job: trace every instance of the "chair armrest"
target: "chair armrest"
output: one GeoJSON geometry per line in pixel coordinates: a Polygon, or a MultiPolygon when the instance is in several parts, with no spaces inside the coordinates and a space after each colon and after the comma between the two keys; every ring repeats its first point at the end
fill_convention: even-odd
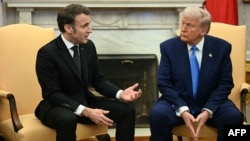
{"type": "Polygon", "coordinates": [[[16,103],[14,95],[9,92],[1,90],[0,91],[0,98],[7,99],[9,102],[10,108],[11,118],[13,125],[14,131],[17,132],[24,127],[22,126],[24,125],[22,125],[20,120],[19,117],[17,110],[16,103]]]}
{"type": "Polygon", "coordinates": [[[244,116],[244,122],[247,122],[246,111],[246,95],[249,93],[250,89],[250,85],[248,83],[244,83],[241,85],[240,94],[240,107],[242,112],[244,116]]]}

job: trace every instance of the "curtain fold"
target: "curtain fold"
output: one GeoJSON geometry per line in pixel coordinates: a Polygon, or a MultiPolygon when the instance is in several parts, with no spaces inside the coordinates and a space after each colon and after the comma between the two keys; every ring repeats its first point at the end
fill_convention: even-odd
{"type": "Polygon", "coordinates": [[[220,22],[234,25],[238,25],[238,1],[236,0],[206,0],[204,4],[205,8],[209,11],[212,17],[212,21],[215,22],[220,22]]]}

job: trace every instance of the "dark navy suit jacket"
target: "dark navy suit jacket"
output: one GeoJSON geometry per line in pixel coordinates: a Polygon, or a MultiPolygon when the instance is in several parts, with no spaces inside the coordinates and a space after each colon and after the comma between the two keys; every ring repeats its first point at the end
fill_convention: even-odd
{"type": "Polygon", "coordinates": [[[171,39],[165,41],[160,44],[161,58],[158,71],[158,86],[159,90],[162,95],[159,100],[165,100],[169,102],[174,108],[178,108],[181,106],[187,106],[191,109],[193,109],[196,111],[201,111],[203,107],[209,109],[214,112],[215,112],[221,104],[226,102],[231,91],[234,85],[232,75],[232,65],[230,57],[231,49],[231,44],[221,39],[207,35],[205,35],[204,39],[204,43],[199,78],[199,84],[196,97],[195,99],[192,95],[192,84],[188,49],[187,44],[181,41],[179,37],[175,37],[171,39]]]}

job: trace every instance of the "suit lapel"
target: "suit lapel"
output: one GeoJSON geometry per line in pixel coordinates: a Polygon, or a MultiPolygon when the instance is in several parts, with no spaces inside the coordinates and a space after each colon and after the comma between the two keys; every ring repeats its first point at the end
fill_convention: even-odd
{"type": "Polygon", "coordinates": [[[212,62],[214,53],[213,51],[213,47],[207,39],[205,35],[204,47],[203,45],[203,47],[202,58],[200,71],[199,78],[199,84],[197,94],[197,98],[202,95],[199,94],[199,89],[203,87],[205,85],[207,85],[206,78],[207,80],[208,75],[211,71],[211,67],[213,66],[213,60],[212,62]]]}
{"type": "Polygon", "coordinates": [[[66,63],[73,72],[77,77],[78,78],[82,81],[81,75],[77,70],[77,68],[73,59],[69,52],[69,51],[66,46],[63,42],[60,36],[57,38],[57,42],[59,47],[59,51],[62,57],[65,61],[66,63]]]}
{"type": "Polygon", "coordinates": [[[176,51],[176,57],[177,55],[180,56],[176,58],[180,58],[177,63],[181,64],[182,67],[180,69],[186,70],[184,71],[183,72],[183,78],[185,85],[186,85],[189,92],[190,93],[192,94],[192,83],[191,72],[189,59],[189,55],[187,45],[184,43],[183,43],[179,45],[176,51]]]}

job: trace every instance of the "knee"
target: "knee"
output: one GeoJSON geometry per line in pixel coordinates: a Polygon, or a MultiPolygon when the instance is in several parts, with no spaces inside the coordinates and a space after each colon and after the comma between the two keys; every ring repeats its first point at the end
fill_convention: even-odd
{"type": "Polygon", "coordinates": [[[76,127],[77,123],[77,116],[73,113],[65,113],[61,115],[60,116],[60,120],[59,120],[61,124],[62,125],[68,127],[72,126],[75,127],[76,127]]]}
{"type": "Polygon", "coordinates": [[[244,118],[243,114],[241,114],[243,113],[237,110],[230,110],[232,111],[221,113],[223,114],[219,115],[218,119],[217,123],[218,121],[218,125],[222,124],[223,125],[239,125],[243,124],[244,118]]]}
{"type": "Polygon", "coordinates": [[[134,119],[135,117],[135,108],[132,106],[126,103],[120,103],[117,107],[117,109],[116,109],[109,115],[110,117],[111,118],[117,122],[118,122],[123,119],[134,119]]]}
{"type": "Polygon", "coordinates": [[[124,107],[124,111],[125,115],[129,116],[130,114],[131,117],[135,117],[135,112],[136,114],[135,109],[133,106],[127,105],[129,106],[124,107]]]}
{"type": "Polygon", "coordinates": [[[153,107],[149,113],[149,121],[151,125],[160,125],[163,120],[167,121],[168,119],[167,120],[168,116],[167,118],[165,111],[164,113],[161,109],[154,107],[153,107]]]}
{"type": "Polygon", "coordinates": [[[236,125],[238,125],[243,124],[244,118],[243,113],[239,111],[232,113],[228,115],[228,121],[230,121],[229,124],[236,125]]]}

